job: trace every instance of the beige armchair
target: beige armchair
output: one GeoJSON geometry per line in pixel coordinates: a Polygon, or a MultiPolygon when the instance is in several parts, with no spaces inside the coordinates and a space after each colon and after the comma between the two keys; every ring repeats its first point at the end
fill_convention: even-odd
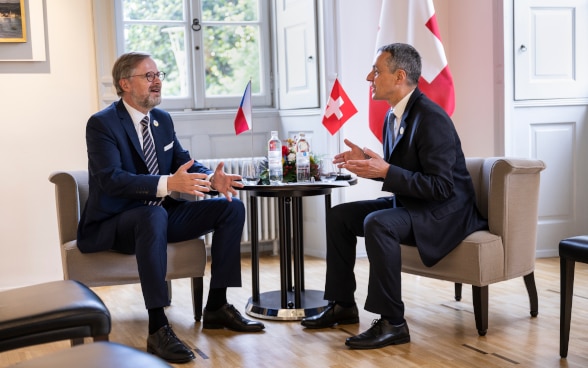
{"type": "MultiPolygon", "coordinates": [[[[49,179],[55,186],[57,214],[64,278],[79,281],[90,287],[99,286],[138,283],[139,279],[135,255],[127,255],[112,251],[108,251],[93,253],[81,253],[77,246],[77,228],[80,216],[88,196],[88,171],[61,171],[52,173],[49,179]]],[[[167,254],[168,258],[167,273],[168,286],[171,300],[171,279],[192,278],[193,305],[195,320],[199,321],[202,315],[203,285],[203,278],[206,262],[206,251],[204,242],[201,238],[188,241],[168,244],[167,254]]]]}
{"type": "Polygon", "coordinates": [[[456,300],[461,300],[461,284],[471,284],[476,327],[480,336],[484,336],[488,328],[488,286],[494,283],[523,276],[529,297],[531,316],[536,317],[538,313],[538,299],[534,276],[540,173],[546,166],[539,160],[504,158],[467,158],[466,163],[473,180],[480,212],[488,219],[489,231],[477,231],[470,235],[449,254],[433,267],[425,267],[421,261],[416,247],[402,245],[402,270],[407,273],[455,282],[456,300]]]}

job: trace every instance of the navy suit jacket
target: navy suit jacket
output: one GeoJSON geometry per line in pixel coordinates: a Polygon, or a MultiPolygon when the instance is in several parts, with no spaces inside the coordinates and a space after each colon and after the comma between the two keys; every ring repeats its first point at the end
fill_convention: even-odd
{"type": "Polygon", "coordinates": [[[480,214],[476,206],[473,184],[465,163],[465,158],[461,148],[461,143],[452,121],[442,108],[428,98],[417,88],[410,97],[400,123],[399,134],[395,142],[391,144],[386,124],[384,126],[384,159],[391,165],[383,182],[382,190],[395,193],[397,205],[406,208],[412,219],[414,235],[421,259],[425,265],[432,266],[450,252],[468,235],[475,231],[487,228],[487,222],[480,214]]]}
{"type": "MultiPolygon", "coordinates": [[[[89,179],[89,195],[78,226],[78,246],[82,252],[95,252],[109,249],[113,247],[116,225],[116,216],[125,211],[145,205],[145,200],[155,200],[159,176],[149,174],[137,133],[131,118],[122,101],[119,100],[89,118],[86,129],[89,179]]],[[[183,149],[176,136],[172,119],[168,113],[159,109],[152,109],[150,126],[158,159],[159,173],[163,175],[173,174],[179,167],[191,159],[189,152],[183,149]]],[[[211,170],[196,161],[189,171],[210,174],[211,170]]]]}

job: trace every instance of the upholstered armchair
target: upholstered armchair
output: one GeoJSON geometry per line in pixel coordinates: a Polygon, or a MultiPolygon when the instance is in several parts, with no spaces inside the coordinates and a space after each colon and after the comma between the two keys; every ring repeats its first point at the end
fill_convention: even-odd
{"type": "Polygon", "coordinates": [[[523,276],[530,300],[530,313],[534,318],[538,313],[538,298],[534,277],[540,172],[546,167],[541,160],[506,158],[467,158],[466,163],[473,180],[479,210],[488,220],[490,230],[473,232],[449,254],[433,267],[426,267],[421,261],[416,247],[412,246],[402,245],[402,272],[448,281],[455,282],[456,300],[461,300],[461,284],[471,284],[476,327],[480,336],[485,336],[488,328],[488,289],[490,284],[523,276]]]}
{"type": "MultiPolygon", "coordinates": [[[[50,175],[49,180],[55,184],[55,190],[58,226],[64,279],[78,280],[90,287],[99,286],[139,283],[139,276],[135,256],[111,251],[84,254],[77,248],[77,228],[80,216],[88,197],[88,171],[65,171],[55,172],[50,175]]],[[[192,283],[193,303],[195,320],[200,321],[202,314],[203,277],[206,263],[206,251],[204,242],[201,238],[193,240],[168,244],[167,254],[168,258],[167,275],[168,285],[171,299],[171,279],[191,278],[192,283]]]]}

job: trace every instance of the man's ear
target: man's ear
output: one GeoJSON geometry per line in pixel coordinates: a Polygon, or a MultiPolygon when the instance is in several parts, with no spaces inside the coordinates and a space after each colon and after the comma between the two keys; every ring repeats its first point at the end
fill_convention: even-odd
{"type": "Polygon", "coordinates": [[[120,87],[123,91],[128,92],[130,89],[130,83],[128,78],[123,78],[118,81],[120,87]]]}

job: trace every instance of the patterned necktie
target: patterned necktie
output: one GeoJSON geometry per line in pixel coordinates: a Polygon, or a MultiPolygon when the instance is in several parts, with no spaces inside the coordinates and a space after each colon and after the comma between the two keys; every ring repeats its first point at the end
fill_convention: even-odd
{"type": "Polygon", "coordinates": [[[395,127],[394,129],[395,121],[395,116],[391,111],[388,115],[387,121],[388,127],[387,131],[388,137],[388,149],[389,153],[391,153],[394,146],[395,138],[395,127]]]}
{"type": "Polygon", "coordinates": [[[393,137],[393,142],[395,142],[398,137],[398,132],[399,124],[398,120],[394,114],[392,114],[391,119],[392,119],[394,132],[393,137]]]}
{"type": "MultiPolygon", "coordinates": [[[[158,175],[159,173],[157,158],[155,149],[153,141],[149,132],[149,117],[145,116],[141,122],[142,127],[143,149],[145,161],[147,165],[148,170],[151,175],[158,175]]],[[[149,205],[160,205],[163,200],[159,200],[149,201],[144,201],[149,205]]]]}

